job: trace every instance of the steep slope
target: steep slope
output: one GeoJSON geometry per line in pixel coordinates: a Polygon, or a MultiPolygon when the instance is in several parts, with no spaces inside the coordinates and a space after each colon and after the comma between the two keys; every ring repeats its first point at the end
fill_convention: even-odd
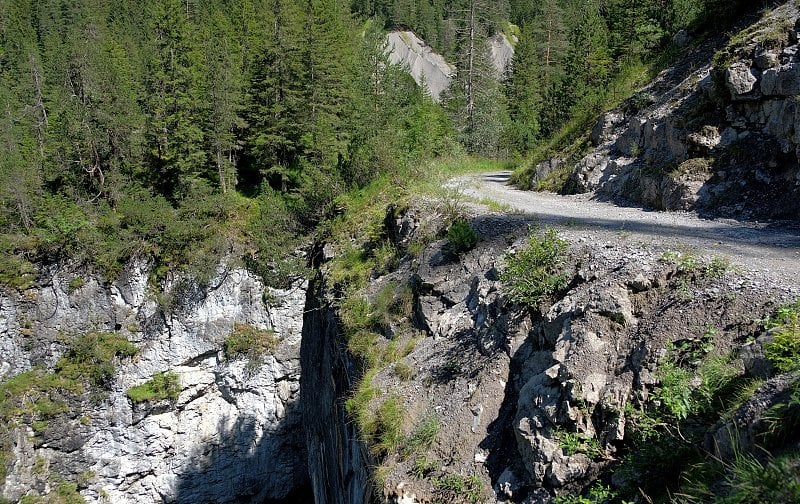
{"type": "Polygon", "coordinates": [[[588,137],[588,150],[546,161],[535,170],[534,180],[545,178],[555,169],[569,173],[562,190],[569,193],[594,192],[597,196],[663,210],[694,210],[704,214],[757,220],[770,219],[797,220],[800,215],[800,171],[798,167],[798,138],[796,134],[796,95],[800,87],[797,69],[798,36],[796,24],[800,15],[794,2],[788,2],[761,14],[760,20],[743,28],[726,42],[714,37],[683,49],[680,64],[665,71],[621,107],[602,116],[588,137]]]}
{"type": "Polygon", "coordinates": [[[131,264],[119,280],[109,284],[90,272],[56,264],[39,276],[49,281],[21,292],[5,289],[0,294],[0,359],[3,379],[0,396],[4,427],[0,430],[3,452],[2,498],[14,501],[72,488],[90,502],[248,502],[279,501],[304,488],[307,476],[298,405],[300,326],[302,321],[303,285],[285,291],[267,288],[259,279],[243,269],[221,268],[207,285],[172,277],[159,289],[147,280],[150,272],[147,264],[131,264]],[[160,376],[167,385],[160,389],[154,380],[160,376]]]}
{"type": "MultiPolygon", "coordinates": [[[[769,438],[769,415],[795,414],[790,397],[797,393],[797,375],[782,373],[764,354],[771,337],[762,323],[779,306],[790,305],[800,292],[796,275],[781,279],[769,273],[738,269],[723,258],[685,248],[679,251],[655,240],[645,243],[622,232],[607,232],[573,219],[550,220],[566,243],[552,274],[564,278],[542,303],[524,304],[514,295],[515,282],[536,281],[504,275],[511,260],[533,244],[553,239],[530,226],[540,221],[533,215],[499,215],[478,207],[460,209],[478,241],[466,251],[454,232],[439,240],[452,218],[445,205],[428,201],[403,209],[389,208],[379,235],[390,240],[398,257],[387,270],[372,270],[370,282],[358,291],[339,291],[331,284],[326,303],[337,308],[338,325],[327,345],[340,349],[329,371],[321,371],[319,387],[335,375],[339,395],[329,402],[334,411],[345,411],[364,444],[355,451],[340,443],[332,454],[360,453],[373,476],[373,502],[551,502],[554,496],[576,496],[587,489],[628,500],[642,492],[654,498],[678,491],[693,492],[685,481],[689,468],[709,463],[705,482],[717,496],[726,472],[711,467],[716,459],[733,465],[733,452],[753,454],[766,468],[774,459],[798,463],[796,431],[780,428],[780,440],[769,438]],[[724,435],[732,429],[748,430],[750,437],[738,443],[724,435]],[[342,380],[343,361],[349,362],[348,380],[342,380]],[[351,379],[351,391],[341,387],[351,379]]],[[[331,248],[322,267],[332,283],[337,260],[331,248]]],[[[319,502],[365,502],[370,496],[329,498],[316,493],[319,502]]],[[[377,252],[368,243],[362,252],[368,258],[377,252]]],[[[339,468],[346,477],[354,467],[339,468]]],[[[534,271],[535,262],[519,271],[534,271]]]]}

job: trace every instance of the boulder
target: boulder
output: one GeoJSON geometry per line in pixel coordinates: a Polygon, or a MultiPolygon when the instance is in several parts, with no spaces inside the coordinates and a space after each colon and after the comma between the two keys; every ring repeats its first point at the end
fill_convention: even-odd
{"type": "Polygon", "coordinates": [[[753,92],[759,79],[748,64],[742,62],[734,63],[734,64],[726,70],[725,77],[725,82],[726,86],[730,92],[732,100],[741,100],[754,99],[759,98],[753,92]]]}

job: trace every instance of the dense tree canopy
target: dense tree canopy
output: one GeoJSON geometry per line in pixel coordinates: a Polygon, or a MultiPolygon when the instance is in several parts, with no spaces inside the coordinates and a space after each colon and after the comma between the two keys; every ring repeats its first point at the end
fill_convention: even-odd
{"type": "Polygon", "coordinates": [[[679,28],[695,28],[709,18],[719,21],[730,6],[719,0],[547,0],[540,1],[431,0],[4,0],[0,1],[0,275],[4,281],[44,255],[85,258],[112,276],[130,256],[145,256],[166,267],[206,260],[234,247],[265,271],[273,267],[263,231],[289,247],[299,226],[311,225],[337,194],[420,159],[444,153],[459,141],[467,151],[494,156],[523,155],[575,114],[593,108],[608,81],[629,62],[651,57],[679,28]],[[434,102],[385,57],[384,30],[394,26],[414,30],[458,67],[442,107],[434,102]],[[500,79],[491,68],[487,38],[503,32],[517,47],[512,69],[500,79]]]}

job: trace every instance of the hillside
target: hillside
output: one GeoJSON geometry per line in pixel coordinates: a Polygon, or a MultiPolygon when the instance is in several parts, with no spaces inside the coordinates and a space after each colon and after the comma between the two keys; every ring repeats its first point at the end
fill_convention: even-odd
{"type": "Polygon", "coordinates": [[[489,2],[478,0],[205,0],[78,0],[73,2],[10,0],[0,7],[0,431],[0,502],[351,504],[698,502],[800,502],[800,275],[798,215],[800,141],[796,129],[798,9],[794,1],[763,5],[717,0],[564,0],[489,2]],[[506,184],[513,167],[516,184],[552,192],[524,192],[506,184]]]}

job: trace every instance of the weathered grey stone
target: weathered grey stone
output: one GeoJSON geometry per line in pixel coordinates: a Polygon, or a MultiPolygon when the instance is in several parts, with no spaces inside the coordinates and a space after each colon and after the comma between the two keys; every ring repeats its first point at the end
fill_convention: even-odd
{"type": "Polygon", "coordinates": [[[691,38],[688,33],[685,29],[681,29],[673,36],[672,41],[677,47],[682,48],[688,45],[691,40],[691,38]]]}
{"type": "Polygon", "coordinates": [[[40,435],[41,446],[29,447],[20,428],[14,449],[15,462],[1,496],[14,500],[36,484],[31,471],[37,456],[47,458],[54,477],[73,479],[88,470],[96,474],[82,492],[88,500],[96,500],[101,492],[112,502],[226,502],[244,499],[280,499],[306,480],[305,460],[296,404],[299,390],[299,345],[304,297],[303,284],[288,290],[267,289],[259,279],[243,269],[222,268],[206,288],[178,278],[169,279],[164,288],[175,298],[170,310],[158,306],[148,292],[148,264],[133,262],[111,286],[91,274],[52,267],[52,285],[25,297],[6,292],[0,298],[0,355],[7,372],[16,373],[30,368],[30,355],[53,364],[66,347],[62,344],[33,345],[28,351],[22,341],[48,342],[95,330],[112,331],[138,344],[137,358],[120,361],[108,398],[99,404],[82,402],[71,405],[75,412],[53,419],[40,435]],[[221,343],[237,322],[275,331],[280,342],[275,353],[250,367],[246,359],[222,360],[221,343]],[[126,395],[127,390],[150,379],[155,373],[170,370],[180,377],[181,391],[177,399],[132,405],[126,395]],[[82,286],[70,289],[69,283],[75,276],[82,276],[82,286]]]}
{"type": "Polygon", "coordinates": [[[387,50],[390,62],[406,67],[418,85],[425,85],[431,96],[435,101],[439,101],[442,93],[449,87],[451,79],[455,72],[455,68],[444,60],[442,56],[436,53],[423,41],[410,31],[394,31],[387,34],[387,50]]]}
{"type": "Polygon", "coordinates": [[[609,112],[602,115],[593,128],[590,134],[590,140],[596,147],[608,141],[613,139],[613,130],[623,123],[625,119],[625,115],[621,112],[609,112]]]}
{"type": "Polygon", "coordinates": [[[796,63],[790,63],[776,68],[771,68],[765,71],[761,80],[761,92],[766,96],[780,96],[793,97],[800,93],[800,66],[796,63]]]}
{"type": "Polygon", "coordinates": [[[780,62],[779,54],[775,51],[759,47],[755,50],[754,57],[755,55],[754,62],[759,69],[764,70],[778,66],[780,62]]]}
{"type": "Polygon", "coordinates": [[[754,96],[744,96],[750,94],[755,88],[758,78],[749,65],[745,63],[739,62],[734,64],[726,70],[725,77],[725,83],[731,94],[732,100],[751,99],[757,98],[754,96]]]}

